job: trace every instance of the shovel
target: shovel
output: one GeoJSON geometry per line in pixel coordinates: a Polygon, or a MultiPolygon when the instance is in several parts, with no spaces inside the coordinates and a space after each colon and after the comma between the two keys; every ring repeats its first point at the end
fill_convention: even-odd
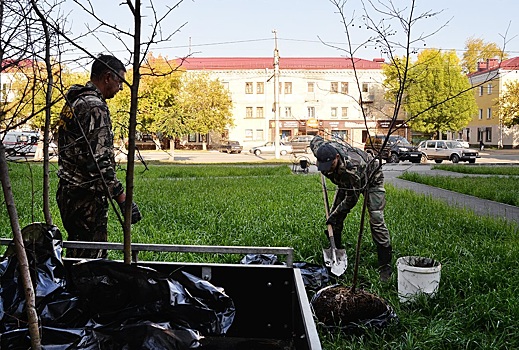
{"type": "MultiPolygon", "coordinates": [[[[325,265],[331,269],[331,273],[337,276],[341,275],[346,271],[347,267],[347,257],[345,249],[337,249],[335,243],[333,232],[333,229],[331,225],[327,225],[328,234],[330,243],[330,248],[327,249],[323,249],[323,254],[325,265]]],[[[321,174],[321,178],[326,214],[327,220],[329,216],[329,204],[326,186],[326,182],[325,178],[323,174],[321,174]]]]}

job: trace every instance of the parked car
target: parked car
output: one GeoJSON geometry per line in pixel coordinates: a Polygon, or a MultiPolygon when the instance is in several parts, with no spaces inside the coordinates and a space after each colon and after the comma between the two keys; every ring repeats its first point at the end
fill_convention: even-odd
{"type": "Polygon", "coordinates": [[[219,149],[220,152],[233,153],[241,153],[243,149],[243,146],[237,141],[224,141],[220,144],[219,149]]]}
{"type": "Polygon", "coordinates": [[[376,135],[367,139],[364,146],[365,151],[372,154],[376,157],[380,157],[388,163],[396,163],[407,160],[416,163],[425,162],[426,158],[423,154],[417,147],[412,145],[406,138],[398,135],[390,135],[384,148],[382,150],[382,146],[386,138],[386,135],[376,135]]]}
{"type": "MultiPolygon", "coordinates": [[[[257,156],[261,155],[263,153],[275,153],[275,146],[274,142],[267,142],[261,146],[257,146],[250,149],[249,152],[254,154],[257,156]]],[[[282,142],[280,142],[279,149],[279,151],[281,155],[285,155],[289,153],[292,153],[293,150],[291,145],[286,144],[282,142]]]]}
{"type": "Polygon", "coordinates": [[[453,140],[461,143],[460,144],[463,146],[461,147],[469,148],[470,146],[468,142],[463,140],[464,139],[457,139],[453,140]]]}
{"type": "Polygon", "coordinates": [[[480,157],[479,153],[477,150],[469,148],[464,148],[458,141],[434,140],[427,140],[420,143],[418,149],[427,156],[427,159],[433,160],[437,163],[440,163],[444,160],[449,160],[453,163],[457,163],[460,161],[466,161],[470,163],[475,163],[476,159],[480,157]]]}
{"type": "Polygon", "coordinates": [[[4,146],[7,154],[12,155],[16,155],[18,154],[23,156],[30,153],[35,153],[37,148],[40,135],[37,131],[18,131],[10,130],[5,133],[1,132],[0,137],[3,141],[4,146]]]}
{"type": "Polygon", "coordinates": [[[307,153],[311,153],[310,144],[310,143],[315,136],[313,135],[299,135],[291,138],[286,144],[291,145],[294,153],[300,153],[302,152],[307,153]]]}

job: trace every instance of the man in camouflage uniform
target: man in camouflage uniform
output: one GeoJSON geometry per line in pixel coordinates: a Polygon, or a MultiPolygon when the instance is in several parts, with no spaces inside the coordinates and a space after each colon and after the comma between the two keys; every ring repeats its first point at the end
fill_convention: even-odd
{"type": "Polygon", "coordinates": [[[343,248],[341,240],[344,220],[349,212],[357,203],[361,194],[367,195],[367,209],[369,213],[372,238],[377,248],[380,277],[382,281],[387,282],[391,276],[392,249],[389,232],[385,224],[384,217],[385,198],[384,177],[377,160],[367,153],[351,146],[332,141],[325,141],[321,136],[316,136],[311,142],[310,146],[317,159],[318,170],[335,184],[337,188],[332,208],[326,223],[332,225],[336,246],[343,248]]]}
{"type": "MultiPolygon", "coordinates": [[[[126,196],[122,183],[116,178],[116,166],[113,148],[114,139],[109,110],[105,99],[113,98],[121,89],[126,70],[121,61],[111,55],[100,55],[95,59],[91,70],[90,81],[83,85],[73,85],[66,94],[66,103],[61,112],[58,132],[59,168],[58,172],[59,182],[56,197],[64,227],[68,234],[68,240],[107,242],[108,196],[116,201],[124,214],[126,196]]],[[[88,249],[69,249],[66,256],[77,258],[106,258],[107,254],[106,250],[88,249]]],[[[139,221],[141,217],[137,204],[132,203],[132,223],[139,221]]]]}

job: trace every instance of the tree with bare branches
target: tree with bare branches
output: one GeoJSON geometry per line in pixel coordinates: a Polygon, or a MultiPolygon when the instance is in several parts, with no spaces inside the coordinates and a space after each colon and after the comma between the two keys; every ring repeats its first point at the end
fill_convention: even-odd
{"type": "MultiPolygon", "coordinates": [[[[440,112],[444,106],[450,102],[454,104],[462,103],[474,87],[469,84],[456,84],[448,88],[446,93],[432,99],[427,97],[413,96],[408,95],[411,88],[420,78],[419,71],[425,74],[432,66],[427,64],[428,60],[421,63],[420,70],[414,73],[412,57],[420,52],[425,47],[429,38],[439,31],[443,29],[448,22],[429,32],[415,32],[415,28],[421,23],[437,16],[442,11],[424,10],[419,10],[418,1],[412,0],[402,3],[391,0],[385,1],[361,0],[364,12],[358,17],[353,14],[348,14],[347,0],[330,0],[340,17],[347,41],[345,47],[338,47],[352,62],[356,82],[360,92],[360,82],[354,57],[360,47],[368,45],[377,47],[389,59],[390,83],[387,85],[393,107],[386,109],[386,118],[390,120],[387,136],[392,134],[405,124],[410,123],[431,112],[433,116],[440,112]],[[397,122],[403,106],[413,100],[416,108],[409,110],[403,122],[397,122]],[[354,28],[363,28],[364,41],[355,38],[357,42],[362,41],[360,45],[353,45],[354,28]]],[[[358,272],[358,266],[360,259],[360,246],[363,233],[363,225],[360,226],[356,252],[356,261],[353,280],[353,291],[357,282],[358,272]]],[[[365,120],[366,130],[369,135],[368,120],[365,109],[361,108],[365,120]]],[[[470,104],[467,115],[473,112],[474,104],[470,104]]],[[[364,101],[361,94],[358,100],[361,107],[364,101]]],[[[386,138],[380,149],[384,149],[389,138],[386,138]]],[[[367,196],[364,192],[364,209],[366,205],[367,196]]],[[[378,156],[380,165],[382,166],[381,155],[378,156]]],[[[458,128],[459,124],[449,126],[458,128]]],[[[444,129],[438,125],[436,129],[444,129]]],[[[364,222],[363,216],[360,222],[364,222]]],[[[435,62],[431,59],[430,64],[435,62]]]]}

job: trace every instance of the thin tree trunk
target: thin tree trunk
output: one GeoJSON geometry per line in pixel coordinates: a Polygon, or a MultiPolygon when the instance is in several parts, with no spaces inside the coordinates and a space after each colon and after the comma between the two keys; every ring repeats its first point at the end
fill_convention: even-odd
{"type": "Polygon", "coordinates": [[[362,208],[360,225],[359,230],[357,243],[355,253],[356,251],[355,259],[353,279],[352,286],[352,293],[355,293],[356,291],[358,277],[358,273],[360,261],[360,254],[361,244],[363,235],[364,225],[366,215],[367,199],[368,194],[366,189],[363,194],[363,203],[362,208]]]}
{"type": "Polygon", "coordinates": [[[53,80],[52,67],[50,57],[50,45],[51,45],[48,25],[46,19],[37,6],[35,0],[31,0],[32,6],[41,21],[45,36],[45,59],[47,82],[46,98],[45,117],[45,124],[43,136],[44,140],[43,145],[43,210],[46,224],[52,225],[52,217],[50,213],[50,201],[49,174],[49,136],[51,112],[52,100],[53,80]]]}
{"type": "Polygon", "coordinates": [[[175,137],[172,137],[170,140],[170,149],[169,156],[170,160],[174,160],[175,148],[175,137]]]}
{"type": "Polygon", "coordinates": [[[33,285],[31,279],[28,261],[24,245],[13,195],[8,171],[5,148],[0,140],[0,179],[2,186],[6,205],[9,216],[15,244],[15,249],[18,261],[20,272],[25,293],[26,307],[29,333],[31,340],[31,348],[34,350],[41,350],[41,340],[39,332],[39,324],[35,304],[35,295],[33,285]]]}
{"type": "Polygon", "coordinates": [[[130,115],[129,126],[128,158],[126,180],[126,208],[123,228],[124,234],[124,263],[131,264],[131,207],[133,200],[134,175],[135,142],[136,120],[138,105],[138,94],[140,78],[140,48],[141,26],[141,5],[140,1],[135,1],[135,7],[133,10],[135,31],[133,55],[133,79],[131,87],[130,115]]]}

